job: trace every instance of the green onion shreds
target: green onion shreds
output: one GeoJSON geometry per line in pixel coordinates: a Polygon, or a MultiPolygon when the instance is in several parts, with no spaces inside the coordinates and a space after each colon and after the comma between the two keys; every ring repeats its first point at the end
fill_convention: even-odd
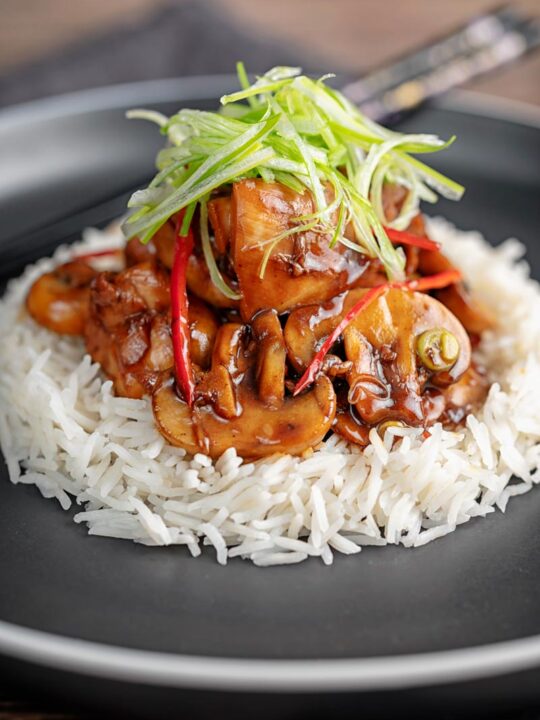
{"type": "MultiPolygon", "coordinates": [[[[315,212],[296,221],[297,225],[286,233],[292,233],[315,227],[328,236],[332,245],[339,243],[382,262],[391,281],[403,279],[405,255],[388,239],[382,199],[383,184],[394,181],[407,188],[407,196],[390,227],[396,230],[405,229],[418,210],[420,200],[434,201],[437,193],[451,199],[460,199],[463,187],[413,156],[443,150],[453,142],[454,137],[446,142],[431,134],[403,134],[391,131],[365,117],[338,91],[324,84],[328,76],[315,80],[301,74],[300,68],[275,67],[251,83],[242,62],[237,64],[240,91],[221,97],[222,111],[213,112],[185,109],[169,117],[153,111],[133,110],[128,116],[154,121],[168,138],[170,145],[157,155],[158,172],[146,188],[134,194],[128,205],[135,211],[123,224],[126,237],[138,236],[147,241],[168,218],[187,207],[191,216],[196,206],[200,207],[202,247],[213,283],[229,297],[236,296],[220,274],[212,250],[206,217],[206,200],[213,191],[247,177],[259,177],[266,182],[277,181],[298,192],[310,191],[315,212]],[[354,241],[343,236],[348,225],[354,229],[354,241]]],[[[269,257],[279,238],[270,238],[260,271],[262,277],[269,257]]]]}

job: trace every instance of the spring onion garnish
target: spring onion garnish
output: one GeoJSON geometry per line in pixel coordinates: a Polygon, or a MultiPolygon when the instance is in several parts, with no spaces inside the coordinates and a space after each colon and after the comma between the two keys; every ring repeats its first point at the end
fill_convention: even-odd
{"type": "Polygon", "coordinates": [[[405,282],[389,282],[369,289],[346,314],[330,335],[325,340],[295,387],[293,395],[296,396],[312,383],[321,369],[324,358],[349,324],[369,305],[383,295],[390,289],[397,288],[412,291],[426,291],[440,289],[459,282],[462,276],[458,270],[450,270],[405,282]]]}
{"type": "Polygon", "coordinates": [[[200,233],[202,249],[212,282],[226,297],[235,300],[241,300],[241,295],[233,291],[227,284],[223,278],[217,265],[215,257],[212,250],[208,227],[208,220],[207,199],[200,200],[200,233]]]}
{"type": "MultiPolygon", "coordinates": [[[[440,151],[450,144],[431,134],[401,134],[387,129],[369,120],[340,93],[326,85],[323,78],[314,80],[302,75],[299,68],[275,67],[250,84],[243,65],[237,66],[241,90],[221,98],[222,112],[182,110],[168,118],[151,111],[132,111],[131,116],[155,121],[171,144],[157,156],[158,172],[147,188],[134,194],[129,204],[135,211],[122,226],[127,237],[139,236],[142,241],[148,241],[161,225],[180,210],[200,204],[202,209],[209,195],[222,186],[251,176],[278,182],[298,192],[309,191],[314,201],[314,213],[307,218],[296,218],[298,233],[307,225],[328,237],[331,244],[340,243],[382,261],[390,281],[403,281],[405,260],[402,249],[393,245],[384,215],[382,193],[384,182],[403,184],[409,191],[397,217],[389,224],[394,231],[404,231],[417,211],[420,199],[432,202],[437,198],[434,192],[458,200],[464,188],[411,155],[440,151]],[[344,238],[345,229],[350,226],[355,230],[355,242],[344,238]]],[[[221,277],[210,246],[211,240],[203,230],[201,240],[213,282],[226,294],[232,293],[221,277]]],[[[278,239],[268,238],[268,252],[263,262],[262,273],[278,239]]]]}

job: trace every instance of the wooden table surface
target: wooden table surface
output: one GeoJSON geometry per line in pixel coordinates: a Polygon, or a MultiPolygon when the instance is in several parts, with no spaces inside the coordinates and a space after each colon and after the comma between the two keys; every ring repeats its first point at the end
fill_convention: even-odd
{"type": "MultiPolygon", "coordinates": [[[[228,13],[240,27],[270,38],[278,37],[297,46],[303,55],[316,57],[322,67],[332,68],[336,71],[359,72],[375,67],[458,25],[473,15],[498,5],[498,0],[271,0],[198,0],[217,6],[228,13]]],[[[47,54],[91,37],[108,28],[135,25],[172,0],[59,0],[0,0],[0,76],[18,66],[37,60],[47,54]]],[[[540,105],[540,52],[494,75],[479,79],[469,84],[473,89],[493,95],[540,105]]],[[[530,15],[540,17],[540,0],[510,0],[508,4],[530,15]]]]}
{"type": "MultiPolygon", "coordinates": [[[[278,37],[298,46],[304,55],[316,57],[322,66],[349,72],[359,72],[381,64],[444,32],[477,12],[495,6],[491,0],[339,0],[206,0],[225,9],[243,29],[268,37],[278,37]]],[[[164,0],[21,0],[0,0],[2,19],[0,23],[0,76],[26,64],[111,28],[138,24],[164,4],[164,0]]],[[[486,94],[540,105],[540,52],[494,75],[474,81],[470,87],[486,94]]],[[[63,702],[45,698],[12,684],[12,680],[0,680],[0,720],[63,720],[84,718],[79,711],[65,708],[63,702]]],[[[540,18],[540,0],[516,0],[510,4],[540,18]]],[[[104,718],[103,713],[90,713],[83,716],[89,719],[104,718]]]]}

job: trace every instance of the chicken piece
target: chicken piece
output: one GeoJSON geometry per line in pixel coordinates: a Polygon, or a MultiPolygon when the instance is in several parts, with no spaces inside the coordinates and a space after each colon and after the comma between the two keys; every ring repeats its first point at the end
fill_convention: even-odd
{"type": "MultiPolygon", "coordinates": [[[[300,305],[327,299],[350,287],[372,287],[386,280],[384,268],[378,259],[365,256],[340,244],[333,248],[328,247],[332,236],[312,230],[289,235],[277,243],[272,249],[263,279],[259,277],[266,250],[276,236],[293,230],[297,218],[315,212],[310,192],[299,194],[277,183],[267,183],[261,180],[246,180],[233,185],[233,195],[216,197],[208,201],[208,216],[214,236],[213,250],[223,275],[231,288],[237,290],[239,285],[243,297],[240,303],[227,297],[212,283],[206,263],[198,245],[188,262],[187,281],[189,291],[219,309],[240,307],[242,319],[248,322],[258,310],[274,308],[280,313],[300,305]]],[[[172,218],[155,233],[153,240],[159,260],[168,268],[173,267],[176,221],[172,218]]],[[[389,184],[384,188],[383,197],[387,214],[395,217],[407,193],[405,189],[389,184]]],[[[415,248],[406,248],[409,273],[415,272],[418,255],[415,248]]],[[[345,234],[350,240],[355,240],[353,227],[349,224],[345,234]]],[[[327,194],[330,201],[332,191],[329,187],[327,194]]]]}
{"type": "Polygon", "coordinates": [[[148,376],[142,363],[138,363],[146,353],[150,344],[148,323],[143,323],[141,318],[130,320],[121,336],[106,330],[95,315],[91,314],[85,326],[85,335],[86,349],[94,361],[99,363],[107,376],[113,380],[114,387],[116,394],[124,397],[141,398],[146,394],[147,388],[158,378],[152,374],[148,376]]]}
{"type": "Polygon", "coordinates": [[[265,371],[257,375],[257,369],[266,365],[260,356],[269,350],[250,340],[247,327],[236,324],[221,326],[216,342],[211,369],[196,387],[196,401],[192,410],[176,393],[172,376],[164,379],[155,390],[152,397],[154,415],[160,431],[174,445],[180,446],[192,453],[203,452],[217,459],[228,447],[234,447],[243,458],[256,458],[279,453],[298,454],[320,442],[331,427],[336,411],[335,394],[331,383],[324,375],[319,378],[311,391],[298,398],[284,397],[278,408],[265,397],[266,387],[265,371]]]}
{"type": "MultiPolygon", "coordinates": [[[[402,208],[404,202],[408,196],[409,190],[401,185],[390,183],[385,183],[383,187],[383,208],[386,224],[391,224],[397,217],[402,208]]],[[[420,250],[417,246],[406,245],[402,247],[406,258],[405,275],[409,277],[415,274],[418,268],[420,250]]],[[[413,217],[406,231],[411,234],[420,237],[426,236],[424,219],[421,213],[413,217]]]]}
{"type": "Polygon", "coordinates": [[[176,237],[176,220],[171,218],[161,226],[153,236],[150,242],[155,248],[156,255],[159,260],[167,269],[171,270],[173,266],[176,237]]]}
{"type": "Polygon", "coordinates": [[[170,303],[169,277],[165,270],[161,268],[154,262],[150,261],[135,265],[119,273],[102,273],[93,281],[91,297],[93,314],[99,319],[105,329],[112,332],[118,328],[122,328],[130,317],[136,316],[149,310],[157,312],[163,312],[168,310],[170,303]]]}
{"type": "MultiPolygon", "coordinates": [[[[173,368],[174,360],[171,336],[169,278],[168,273],[154,262],[146,262],[131,267],[119,274],[101,273],[92,284],[90,303],[90,315],[85,328],[86,347],[93,359],[101,364],[105,373],[113,379],[117,394],[129,397],[141,397],[152,390],[160,374],[173,368]]],[[[190,346],[193,361],[203,368],[208,367],[219,323],[214,313],[198,299],[192,297],[189,306],[190,346]]]]}
{"type": "Polygon", "coordinates": [[[82,335],[89,311],[90,285],[98,273],[86,262],[76,260],[61,265],[53,270],[40,276],[31,287],[26,300],[26,307],[30,315],[41,325],[59,334],[76,335],[82,335]]]}
{"type": "Polygon", "coordinates": [[[168,273],[153,262],[145,262],[118,273],[100,273],[92,283],[90,301],[90,316],[85,327],[86,348],[94,360],[100,363],[106,374],[113,379],[116,393],[128,397],[142,397],[155,383],[159,373],[171,367],[173,363],[169,324],[166,318],[170,302],[169,282],[168,273]]]}
{"type": "Polygon", "coordinates": [[[231,253],[234,269],[238,278],[241,293],[240,310],[244,320],[249,321],[259,310],[273,308],[279,313],[313,302],[323,302],[358,283],[365,287],[378,283],[372,279],[366,280],[373,265],[369,258],[339,244],[334,248],[328,247],[331,237],[313,230],[284,237],[271,250],[263,280],[259,276],[265,252],[277,236],[294,228],[294,219],[314,212],[313,200],[307,191],[301,195],[279,184],[250,179],[234,183],[233,189],[231,253]]]}
{"type": "Polygon", "coordinates": [[[145,262],[151,261],[155,258],[156,250],[154,243],[150,240],[148,243],[144,244],[136,237],[129,239],[124,250],[127,267],[145,262]]]}
{"type": "MultiPolygon", "coordinates": [[[[192,254],[189,259],[188,263],[186,276],[188,289],[192,293],[211,305],[220,309],[235,309],[239,307],[239,302],[226,296],[213,284],[205,261],[203,256],[196,254],[192,254]]],[[[236,292],[238,290],[236,281],[228,276],[226,281],[230,288],[236,292]]]]}
{"type": "MultiPolygon", "coordinates": [[[[477,299],[471,296],[464,283],[460,282],[443,289],[434,292],[434,296],[448,308],[458,318],[469,333],[477,335],[481,335],[484,331],[493,327],[496,321],[495,317],[488,307],[477,299]]],[[[454,269],[452,262],[442,253],[438,251],[430,251],[422,250],[419,255],[419,271],[423,274],[429,275],[454,269]]]]}

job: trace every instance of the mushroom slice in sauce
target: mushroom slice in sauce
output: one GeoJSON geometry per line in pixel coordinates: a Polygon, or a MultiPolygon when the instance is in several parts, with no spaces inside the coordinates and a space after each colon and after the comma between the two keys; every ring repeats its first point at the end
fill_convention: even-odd
{"type": "Polygon", "coordinates": [[[266,310],[259,313],[252,319],[252,327],[257,347],[257,357],[256,376],[260,400],[271,408],[278,408],[283,404],[285,392],[286,351],[282,328],[276,310],[266,310]]]}
{"type": "Polygon", "coordinates": [[[44,274],[35,281],[28,294],[26,301],[26,307],[31,316],[40,324],[59,334],[82,335],[88,315],[91,282],[98,273],[85,262],[75,260],[59,266],[50,272],[44,274]]]}
{"type": "Polygon", "coordinates": [[[454,315],[438,301],[426,294],[397,289],[391,289],[367,307],[348,326],[343,332],[345,356],[354,363],[348,375],[349,391],[348,398],[362,420],[371,425],[387,420],[401,420],[410,425],[423,424],[425,420],[422,393],[428,381],[435,385],[446,386],[457,381],[469,367],[471,359],[470,341],[464,328],[454,315]],[[450,368],[443,364],[440,370],[426,367],[421,361],[418,354],[418,340],[425,332],[438,329],[454,338],[459,349],[450,368]]]}
{"type": "Polygon", "coordinates": [[[211,371],[204,375],[196,390],[196,402],[192,409],[177,395],[172,377],[165,377],[153,393],[152,400],[155,419],[161,432],[172,444],[183,447],[190,452],[203,452],[217,458],[229,447],[235,447],[239,455],[246,458],[256,458],[278,453],[298,454],[320,442],[331,427],[336,411],[336,400],[332,382],[322,374],[310,391],[296,398],[284,397],[277,408],[274,397],[268,402],[266,382],[261,382],[261,370],[257,378],[257,367],[265,366],[260,357],[261,351],[249,338],[246,326],[230,323],[221,327],[216,343],[211,371]]]}

